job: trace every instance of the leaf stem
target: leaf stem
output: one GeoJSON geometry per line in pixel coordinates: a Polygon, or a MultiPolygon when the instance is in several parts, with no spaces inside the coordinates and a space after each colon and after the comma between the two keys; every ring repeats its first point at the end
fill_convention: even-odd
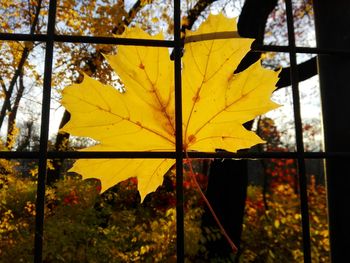
{"type": "Polygon", "coordinates": [[[191,161],[189,158],[188,153],[189,152],[185,151],[185,156],[189,166],[190,172],[190,176],[196,187],[200,195],[204,201],[206,205],[210,211],[222,234],[225,238],[230,246],[233,252],[233,253],[237,253],[238,249],[237,247],[227,233],[216,214],[208,199],[207,199],[200,186],[195,176],[195,175],[191,161]]]}

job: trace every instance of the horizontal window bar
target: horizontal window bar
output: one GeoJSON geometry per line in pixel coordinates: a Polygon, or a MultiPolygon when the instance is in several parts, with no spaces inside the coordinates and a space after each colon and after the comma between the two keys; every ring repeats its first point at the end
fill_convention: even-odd
{"type": "MultiPolygon", "coordinates": [[[[340,49],[330,49],[311,47],[296,47],[292,49],[295,50],[295,53],[319,54],[338,55],[350,55],[350,50],[340,49]]],[[[253,43],[251,48],[255,51],[264,52],[284,52],[286,53],[291,52],[293,53],[290,46],[267,45],[262,45],[253,43]]]]}
{"type": "MultiPolygon", "coordinates": [[[[269,158],[297,158],[312,159],[335,158],[350,158],[350,152],[306,152],[302,153],[294,152],[245,152],[234,153],[221,151],[216,153],[204,152],[188,152],[188,156],[191,158],[242,158],[246,159],[269,158]]],[[[117,158],[163,158],[176,159],[176,152],[134,152],[130,151],[122,152],[73,152],[48,152],[47,156],[50,159],[57,158],[86,159],[117,158]]],[[[0,154],[0,158],[9,159],[37,159],[41,156],[39,152],[18,152],[2,151],[0,154]]],[[[186,154],[183,153],[184,159],[186,154]]]]}
{"type": "Polygon", "coordinates": [[[77,36],[59,35],[55,35],[54,40],[54,41],[59,42],[83,43],[100,44],[109,44],[128,45],[143,46],[166,47],[174,47],[174,41],[168,40],[159,40],[139,39],[129,38],[107,37],[103,37],[81,36],[77,36]]]}
{"type": "MultiPolygon", "coordinates": [[[[138,39],[128,38],[106,37],[79,36],[59,35],[54,35],[54,42],[79,43],[104,44],[132,45],[139,46],[174,47],[174,42],[170,40],[158,40],[138,39]]],[[[26,34],[18,34],[4,33],[0,33],[0,40],[17,41],[26,41],[47,42],[47,35],[41,34],[34,35],[26,34]]]]}
{"type": "MultiPolygon", "coordinates": [[[[174,41],[170,40],[154,40],[138,39],[122,38],[90,36],[57,35],[54,35],[54,42],[80,43],[103,44],[133,45],[142,46],[153,46],[170,47],[174,47],[174,41]]],[[[26,41],[47,42],[47,35],[43,34],[37,34],[33,35],[29,34],[1,33],[0,34],[0,40],[15,41],[26,41]]],[[[298,53],[319,54],[340,55],[350,55],[350,50],[340,49],[329,49],[313,47],[295,47],[295,52],[298,53]]],[[[252,46],[252,50],[262,52],[290,52],[290,46],[268,45],[262,45],[254,43],[252,46]]],[[[190,39],[187,41],[184,42],[191,42],[194,40],[190,39]]],[[[204,37],[203,40],[207,40],[204,37]]],[[[202,41],[198,39],[197,41],[202,41]]]]}
{"type": "Polygon", "coordinates": [[[13,41],[29,41],[42,42],[46,42],[48,37],[47,36],[46,34],[34,34],[36,35],[29,34],[11,33],[0,33],[0,40],[13,41]]]}

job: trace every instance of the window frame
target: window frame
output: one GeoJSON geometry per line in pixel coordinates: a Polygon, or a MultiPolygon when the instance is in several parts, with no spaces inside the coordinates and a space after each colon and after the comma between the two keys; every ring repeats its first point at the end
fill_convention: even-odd
{"type": "MultiPolygon", "coordinates": [[[[42,262],[45,194],[45,181],[47,169],[47,160],[55,158],[166,158],[176,159],[176,193],[177,257],[177,262],[184,262],[184,228],[183,185],[183,161],[186,155],[183,151],[182,138],[181,62],[183,43],[181,36],[181,13],[180,0],[174,0],[174,40],[150,40],[104,37],[55,35],[56,11],[56,0],[50,0],[48,18],[48,25],[46,34],[30,34],[0,33],[0,40],[11,41],[26,41],[41,42],[46,44],[44,74],[40,139],[40,147],[38,152],[0,152],[0,158],[13,159],[39,159],[39,165],[36,207],[34,254],[34,262],[42,262]],[[48,151],[49,127],[52,67],[54,47],[55,42],[107,44],[165,47],[174,49],[175,95],[176,148],[174,152],[90,152],[58,152],[48,151]]],[[[290,60],[293,105],[296,141],[296,152],[265,152],[259,153],[241,152],[237,153],[221,152],[214,153],[194,152],[188,152],[189,158],[237,158],[246,159],[257,158],[261,159],[278,158],[291,158],[297,160],[301,211],[302,218],[304,262],[311,263],[310,226],[307,187],[307,180],[305,168],[305,159],[320,159],[350,157],[350,152],[305,152],[303,143],[302,122],[300,111],[299,85],[298,72],[296,57],[298,53],[323,54],[341,54],[346,51],[338,50],[331,50],[307,47],[297,47],[295,43],[292,0],[285,0],[286,6],[288,37],[289,46],[254,45],[252,49],[261,52],[271,51],[288,53],[290,60]]]]}

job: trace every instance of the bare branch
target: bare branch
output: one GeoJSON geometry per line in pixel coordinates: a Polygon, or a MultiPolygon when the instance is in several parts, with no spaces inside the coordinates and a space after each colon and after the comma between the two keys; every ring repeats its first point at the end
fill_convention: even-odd
{"type": "Polygon", "coordinates": [[[202,12],[209,6],[214,2],[218,1],[216,0],[199,0],[193,8],[188,12],[187,19],[188,22],[187,25],[183,25],[181,31],[184,32],[185,32],[186,29],[189,30],[191,29],[193,25],[196,21],[202,12]]]}
{"type": "MultiPolygon", "coordinates": [[[[6,111],[10,109],[11,109],[11,97],[16,83],[18,78],[23,70],[24,65],[26,61],[31,50],[26,46],[25,46],[22,53],[21,58],[13,77],[10,82],[7,92],[6,94],[5,92],[5,98],[4,103],[1,109],[0,116],[0,128],[1,128],[6,115],[6,111]]],[[[42,0],[39,0],[36,9],[35,17],[34,17],[32,25],[31,24],[30,34],[34,34],[35,33],[35,29],[37,25],[42,3],[42,0]]]]}

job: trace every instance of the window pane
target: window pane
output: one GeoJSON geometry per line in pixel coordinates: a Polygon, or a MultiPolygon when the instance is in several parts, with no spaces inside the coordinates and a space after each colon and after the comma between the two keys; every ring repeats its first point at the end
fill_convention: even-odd
{"type": "MultiPolygon", "coordinates": [[[[101,193],[101,181],[90,178],[83,181],[81,175],[67,171],[72,164],[72,160],[68,160],[63,163],[63,168],[60,173],[61,180],[57,181],[47,188],[46,207],[48,211],[45,221],[44,234],[44,259],[48,261],[56,261],[60,260],[85,262],[94,261],[115,262],[149,261],[168,262],[176,258],[176,247],[175,184],[175,171],[171,170],[160,178],[159,187],[156,187],[154,192],[147,194],[142,201],[138,189],[152,180],[152,174],[146,179],[139,177],[136,171],[134,177],[128,178],[101,193]]],[[[122,172],[114,176],[123,176],[122,172]]]]}
{"type": "Polygon", "coordinates": [[[0,32],[3,33],[46,33],[47,20],[48,4],[49,1],[45,0],[39,2],[42,2],[41,6],[37,6],[39,1],[29,1],[14,0],[12,1],[0,1],[0,32]],[[37,20],[33,19],[38,16],[37,20]]]}
{"type": "Polygon", "coordinates": [[[251,262],[255,260],[260,260],[264,262],[303,262],[301,217],[300,206],[296,178],[295,160],[291,159],[270,159],[272,160],[250,161],[249,185],[248,185],[246,206],[242,237],[242,252],[240,259],[244,262],[251,262]]]}
{"type": "MultiPolygon", "coordinates": [[[[305,151],[315,152],[323,151],[323,132],[322,125],[321,98],[319,86],[319,79],[318,75],[315,75],[301,82],[300,83],[299,88],[300,94],[301,112],[303,133],[304,147],[305,151]]],[[[313,59],[309,56],[308,60],[313,59]]],[[[299,74],[304,74],[299,71],[299,74]]],[[[315,71],[316,69],[316,62],[315,64],[315,71]]]]}
{"type": "Polygon", "coordinates": [[[271,45],[288,45],[288,37],[286,12],[285,7],[285,3],[283,0],[279,0],[276,7],[275,8],[271,13],[268,18],[265,28],[264,44],[271,45]]]}
{"type": "Polygon", "coordinates": [[[293,0],[293,14],[294,20],[295,36],[296,46],[303,47],[316,47],[315,25],[313,5],[311,0],[293,0]]]}
{"type": "Polygon", "coordinates": [[[330,257],[329,230],[327,208],[328,205],[327,202],[326,183],[324,165],[324,159],[307,159],[306,162],[306,171],[308,178],[308,189],[310,225],[311,247],[312,259],[316,262],[330,262],[330,257]]]}
{"type": "MultiPolygon", "coordinates": [[[[68,52],[64,46],[58,46],[55,56],[55,61],[58,66],[54,72],[54,80],[55,90],[59,91],[63,89],[62,93],[56,93],[56,97],[71,114],[69,124],[62,130],[73,135],[92,139],[99,142],[91,151],[171,151],[175,150],[174,82],[174,68],[169,49],[158,47],[118,46],[115,54],[115,46],[110,46],[103,57],[98,45],[75,45],[73,52],[68,52]]],[[[51,121],[56,124],[56,129],[63,112],[56,101],[55,105],[57,117],[51,121]]],[[[49,133],[54,134],[58,131],[53,129],[49,133]]],[[[84,146],[93,146],[90,142],[84,146]]]]}
{"type": "Polygon", "coordinates": [[[0,46],[2,55],[0,58],[0,66],[1,86],[2,86],[0,102],[1,107],[0,120],[0,131],[1,139],[7,150],[26,151],[33,151],[38,150],[40,129],[42,94],[44,63],[45,45],[38,43],[7,41],[1,41],[0,46]]]}
{"type": "Polygon", "coordinates": [[[11,161],[0,158],[0,198],[1,202],[0,207],[0,257],[6,259],[10,259],[14,262],[33,262],[34,241],[35,223],[35,205],[37,184],[36,184],[38,160],[15,160],[11,161]]]}
{"type": "Polygon", "coordinates": [[[110,0],[104,1],[69,1],[59,0],[57,10],[57,33],[65,35],[103,36],[110,37],[114,35],[120,35],[124,30],[124,26],[139,26],[144,30],[152,34],[158,33],[163,31],[167,39],[172,39],[173,21],[173,6],[172,1],[168,0],[144,1],[114,1],[110,0]]]}
{"type": "Polygon", "coordinates": [[[257,128],[258,133],[266,142],[266,144],[257,145],[259,149],[263,151],[275,151],[279,152],[294,151],[296,150],[294,121],[293,116],[293,106],[291,88],[286,86],[286,88],[282,88],[274,92],[272,100],[276,102],[282,106],[266,114],[258,119],[257,128]]]}

